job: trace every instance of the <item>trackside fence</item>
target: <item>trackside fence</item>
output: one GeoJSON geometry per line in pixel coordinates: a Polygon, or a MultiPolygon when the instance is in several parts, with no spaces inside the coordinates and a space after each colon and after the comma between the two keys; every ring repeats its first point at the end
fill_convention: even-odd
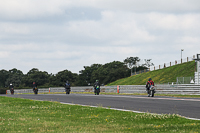
{"type": "MultiPolygon", "coordinates": [[[[168,84],[164,84],[166,85],[161,84],[157,84],[155,85],[156,89],[156,93],[159,94],[176,94],[189,95],[191,94],[196,95],[200,95],[200,85],[192,84],[174,84],[176,85],[168,84]]],[[[112,93],[133,93],[146,93],[146,90],[145,85],[120,85],[119,87],[119,91],[117,91],[117,86],[101,86],[101,92],[112,93]]],[[[39,94],[43,93],[54,92],[65,92],[65,89],[62,87],[55,87],[53,88],[38,88],[39,90],[39,94]]],[[[91,86],[82,86],[78,87],[71,87],[71,92],[93,92],[93,87],[91,86]]],[[[32,93],[33,95],[33,90],[31,89],[15,89],[15,94],[32,93]]],[[[7,94],[10,94],[10,92],[11,91],[7,90],[7,94]]]]}
{"type": "Polygon", "coordinates": [[[189,84],[193,82],[194,84],[195,79],[194,75],[193,77],[177,77],[177,81],[176,84],[189,84]]]}
{"type": "Polygon", "coordinates": [[[184,63],[189,62],[194,60],[195,56],[195,55],[192,57],[188,57],[184,59],[178,60],[173,61],[175,62],[164,63],[163,65],[155,66],[151,66],[150,68],[138,71],[132,73],[132,75],[135,75],[147,72],[161,69],[168,67],[174,66],[175,65],[184,63]]]}
{"type": "Polygon", "coordinates": [[[188,57],[184,59],[179,60],[175,60],[174,62],[165,63],[162,65],[156,66],[152,66],[150,67],[150,71],[161,69],[168,67],[174,66],[175,65],[184,63],[189,62],[194,60],[195,56],[195,55],[192,57],[188,57]]]}

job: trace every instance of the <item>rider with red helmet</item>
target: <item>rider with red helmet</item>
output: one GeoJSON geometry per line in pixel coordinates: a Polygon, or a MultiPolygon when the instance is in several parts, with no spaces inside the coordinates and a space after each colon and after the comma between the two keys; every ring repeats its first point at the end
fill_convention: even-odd
{"type": "Polygon", "coordinates": [[[150,77],[148,81],[146,84],[146,88],[148,93],[148,98],[150,95],[150,91],[149,91],[152,86],[154,86],[154,83],[150,77]]]}

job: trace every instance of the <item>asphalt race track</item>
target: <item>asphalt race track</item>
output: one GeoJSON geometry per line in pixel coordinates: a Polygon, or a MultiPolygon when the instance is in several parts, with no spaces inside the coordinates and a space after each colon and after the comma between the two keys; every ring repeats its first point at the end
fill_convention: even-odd
{"type": "Polygon", "coordinates": [[[52,101],[56,101],[64,103],[68,103],[84,105],[95,106],[100,106],[104,107],[120,109],[136,111],[153,113],[164,114],[178,114],[185,117],[199,119],[200,121],[200,98],[180,98],[164,97],[160,97],[155,95],[155,97],[140,96],[130,95],[106,95],[78,94],[68,94],[70,95],[62,94],[37,94],[39,95],[29,94],[20,95],[14,94],[16,95],[0,95],[1,96],[15,97],[28,99],[41,100],[52,101]]]}

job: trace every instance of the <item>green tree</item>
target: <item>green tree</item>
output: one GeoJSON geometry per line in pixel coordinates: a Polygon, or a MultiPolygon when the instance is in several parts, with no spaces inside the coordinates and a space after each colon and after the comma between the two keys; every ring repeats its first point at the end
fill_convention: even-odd
{"type": "Polygon", "coordinates": [[[132,68],[135,67],[135,71],[136,73],[137,63],[138,62],[140,61],[139,57],[127,57],[124,61],[124,62],[127,66],[130,70],[131,68],[131,76],[132,74],[132,68]]]}
{"type": "Polygon", "coordinates": [[[8,87],[11,82],[15,87],[19,87],[21,83],[21,81],[24,75],[22,71],[20,70],[16,70],[18,69],[14,68],[10,70],[9,70],[8,74],[9,72],[9,76],[6,80],[5,83],[6,87],[7,85],[8,87]]]}
{"type": "Polygon", "coordinates": [[[7,85],[5,84],[7,79],[8,79],[9,75],[9,72],[5,70],[0,70],[0,87],[5,87],[7,85]]]}
{"type": "Polygon", "coordinates": [[[59,72],[55,75],[52,75],[50,79],[50,84],[54,86],[64,86],[64,84],[67,80],[69,81],[71,85],[75,85],[76,81],[77,81],[78,75],[73,73],[72,72],[67,70],[64,70],[59,72]]]}
{"type": "Polygon", "coordinates": [[[92,73],[102,66],[101,64],[93,64],[90,66],[84,66],[84,70],[82,70],[78,73],[80,73],[78,77],[77,85],[83,86],[92,85],[90,84],[94,83],[94,81],[92,77],[92,73]]]}
{"type": "Polygon", "coordinates": [[[145,61],[144,59],[145,63],[141,65],[147,67],[154,66],[154,64],[150,61],[153,59],[145,59],[145,61]]]}
{"type": "Polygon", "coordinates": [[[105,84],[115,81],[115,80],[123,78],[128,76],[129,70],[126,65],[122,62],[118,61],[112,61],[114,62],[107,63],[104,65],[103,65],[96,70],[92,73],[92,80],[94,83],[97,79],[99,80],[101,84],[105,84]]]}
{"type": "Polygon", "coordinates": [[[25,75],[23,79],[23,84],[24,82],[25,86],[32,87],[32,83],[35,82],[37,82],[35,83],[39,86],[49,86],[49,79],[50,75],[45,71],[39,71],[39,69],[35,68],[32,69],[25,75]]]}

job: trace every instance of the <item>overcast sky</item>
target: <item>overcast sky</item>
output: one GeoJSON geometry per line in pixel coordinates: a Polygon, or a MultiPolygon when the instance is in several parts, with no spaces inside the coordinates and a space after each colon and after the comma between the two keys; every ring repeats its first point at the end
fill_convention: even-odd
{"type": "Polygon", "coordinates": [[[46,71],[53,74],[67,69],[74,73],[79,73],[80,70],[84,70],[83,66],[89,66],[95,63],[102,64],[108,63],[114,61],[122,61],[128,57],[138,57],[141,59],[151,59],[155,66],[177,60],[181,60],[181,49],[185,49],[182,53],[182,58],[191,57],[200,52],[200,0],[0,0],[0,70],[4,69],[7,70],[14,68],[21,70],[25,74],[33,68],[37,68],[41,71],[46,71]]]}

